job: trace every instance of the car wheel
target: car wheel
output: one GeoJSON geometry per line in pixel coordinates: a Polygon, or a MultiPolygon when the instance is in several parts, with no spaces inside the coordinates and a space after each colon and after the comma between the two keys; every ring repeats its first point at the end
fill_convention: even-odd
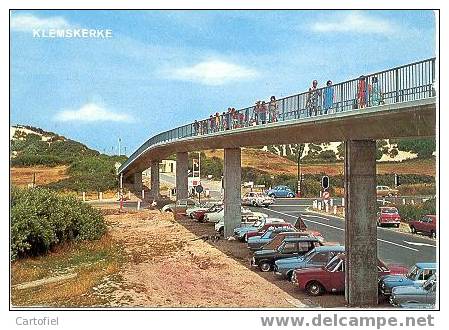
{"type": "Polygon", "coordinates": [[[274,194],[270,194],[269,197],[274,198],[276,198],[276,195],[274,194]]]}
{"type": "Polygon", "coordinates": [[[261,263],[260,261],[259,267],[262,272],[269,272],[271,269],[271,264],[267,261],[262,261],[261,263]]]}
{"type": "Polygon", "coordinates": [[[432,230],[430,234],[430,237],[434,239],[436,239],[436,232],[432,230]]]}
{"type": "Polygon", "coordinates": [[[382,224],[378,221],[377,220],[377,225],[378,227],[382,227],[382,224]]]}
{"type": "Polygon", "coordinates": [[[415,227],[411,226],[410,229],[412,234],[416,234],[416,230],[415,227]]]}
{"type": "Polygon", "coordinates": [[[397,224],[395,225],[397,229],[398,228],[400,227],[400,224],[397,224]]]}
{"type": "Polygon", "coordinates": [[[256,201],[252,201],[252,204],[255,208],[257,205],[256,201]]]}
{"type": "Polygon", "coordinates": [[[288,196],[290,198],[294,198],[294,194],[293,193],[289,193],[288,196]]]}
{"type": "Polygon", "coordinates": [[[287,274],[287,277],[288,281],[291,282],[292,281],[293,271],[294,270],[287,272],[286,276],[287,274]]]}
{"type": "Polygon", "coordinates": [[[219,230],[219,234],[220,236],[224,236],[224,227],[221,227],[219,230]]]}
{"type": "Polygon", "coordinates": [[[324,291],[324,290],[323,286],[319,283],[315,281],[308,283],[306,287],[306,293],[311,296],[317,296],[321,295],[324,291]]]}
{"type": "Polygon", "coordinates": [[[243,243],[244,242],[247,242],[247,234],[244,234],[242,238],[243,243]]]}
{"type": "Polygon", "coordinates": [[[166,209],[165,212],[168,213],[172,213],[174,212],[170,209],[166,209]]]}

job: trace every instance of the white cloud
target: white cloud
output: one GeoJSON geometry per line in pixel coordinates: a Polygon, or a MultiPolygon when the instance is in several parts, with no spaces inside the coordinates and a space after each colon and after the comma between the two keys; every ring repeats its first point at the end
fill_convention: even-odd
{"type": "Polygon", "coordinates": [[[234,81],[244,79],[250,79],[258,76],[258,71],[242,66],[220,60],[207,60],[189,67],[178,68],[171,70],[169,76],[173,79],[196,82],[207,85],[222,85],[234,81]]]}
{"type": "Polygon", "coordinates": [[[339,14],[327,20],[321,20],[314,23],[311,26],[312,31],[319,32],[329,32],[358,33],[381,34],[392,34],[397,31],[397,27],[388,20],[357,11],[353,11],[345,14],[339,14]]]}
{"type": "Polygon", "coordinates": [[[76,110],[64,110],[56,114],[54,119],[57,121],[67,122],[71,121],[84,122],[104,122],[108,121],[117,122],[131,122],[132,118],[128,114],[117,113],[107,109],[100,105],[93,103],[89,103],[84,105],[80,108],[76,110]]]}
{"type": "Polygon", "coordinates": [[[34,29],[65,29],[71,26],[63,17],[48,17],[44,18],[42,17],[38,17],[32,14],[27,13],[25,14],[11,14],[11,29],[17,31],[31,31],[34,29]]]}

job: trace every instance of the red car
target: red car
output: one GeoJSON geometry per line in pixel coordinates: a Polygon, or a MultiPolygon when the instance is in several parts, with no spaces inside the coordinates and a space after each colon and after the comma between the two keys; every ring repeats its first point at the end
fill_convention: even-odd
{"type": "Polygon", "coordinates": [[[420,220],[408,222],[412,233],[416,234],[414,233],[420,232],[425,233],[429,235],[433,238],[436,238],[436,224],[437,218],[436,220],[436,215],[425,215],[427,216],[423,216],[420,220]]]}
{"type": "MultiPolygon", "coordinates": [[[[292,277],[292,282],[300,288],[304,290],[311,296],[317,296],[322,294],[325,292],[344,292],[345,284],[345,254],[339,254],[329,261],[327,265],[320,268],[307,268],[295,270],[292,277]]],[[[378,273],[379,277],[386,275],[402,275],[407,273],[408,271],[407,267],[396,265],[388,267],[380,260],[378,260],[378,273]]]]}
{"type": "Polygon", "coordinates": [[[262,236],[268,229],[282,227],[284,227],[291,228],[293,232],[294,231],[296,230],[292,224],[283,222],[285,223],[270,223],[266,224],[258,230],[256,231],[250,231],[246,233],[246,239],[247,239],[254,236],[262,236]]]}
{"type": "Polygon", "coordinates": [[[198,220],[196,221],[203,222],[204,220],[204,215],[207,213],[219,212],[223,207],[222,205],[215,205],[209,208],[199,209],[192,212],[192,218],[198,220]]]}
{"type": "Polygon", "coordinates": [[[398,228],[400,224],[401,220],[401,218],[398,211],[396,207],[382,207],[378,208],[380,209],[378,213],[377,214],[377,226],[382,227],[380,226],[387,225],[393,225],[397,227],[398,228]]]}

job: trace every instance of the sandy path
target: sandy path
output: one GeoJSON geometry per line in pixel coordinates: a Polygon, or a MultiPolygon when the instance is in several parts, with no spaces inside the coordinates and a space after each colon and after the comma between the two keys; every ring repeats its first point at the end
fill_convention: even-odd
{"type": "Polygon", "coordinates": [[[131,261],[126,263],[119,274],[122,280],[121,285],[110,293],[108,299],[113,306],[179,307],[307,307],[296,299],[202,240],[192,240],[197,237],[175,221],[171,214],[162,214],[157,211],[144,211],[133,214],[115,215],[106,216],[112,227],[111,233],[115,239],[123,243],[131,261]]]}

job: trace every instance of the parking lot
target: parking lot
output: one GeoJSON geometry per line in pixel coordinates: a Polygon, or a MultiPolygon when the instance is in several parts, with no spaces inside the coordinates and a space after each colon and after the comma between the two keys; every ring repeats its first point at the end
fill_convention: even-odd
{"type": "MultiPolygon", "coordinates": [[[[391,227],[380,227],[378,231],[378,257],[388,265],[401,266],[408,268],[420,262],[436,262],[436,241],[426,236],[407,232],[391,227]]],[[[294,224],[300,214],[308,230],[320,232],[326,242],[344,245],[344,219],[336,216],[314,212],[312,208],[313,199],[304,199],[278,198],[274,204],[267,207],[249,207],[252,211],[265,213],[271,218],[279,218],[288,223],[294,224]]],[[[317,297],[311,297],[288,281],[281,279],[270,271],[265,273],[249,265],[253,254],[248,248],[246,244],[236,240],[220,240],[209,243],[271,283],[310,306],[329,308],[345,306],[345,299],[343,294],[328,293],[317,297]]],[[[213,223],[201,223],[184,216],[178,216],[177,221],[187,229],[196,235],[206,237],[216,234],[213,223]]],[[[390,308],[389,303],[380,297],[380,307],[390,308]]]]}

